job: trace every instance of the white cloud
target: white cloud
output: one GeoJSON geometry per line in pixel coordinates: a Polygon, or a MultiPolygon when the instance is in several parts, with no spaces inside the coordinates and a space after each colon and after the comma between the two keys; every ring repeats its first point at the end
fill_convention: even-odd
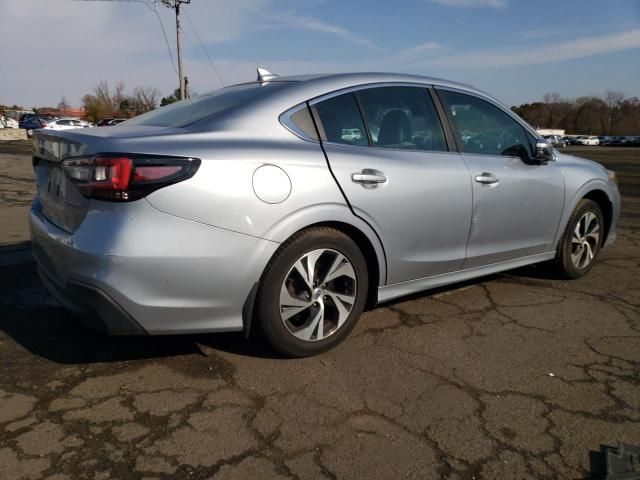
{"type": "MultiPolygon", "coordinates": [[[[193,1],[186,10],[207,46],[226,84],[254,79],[258,63],[281,75],[307,73],[358,71],[404,71],[454,77],[461,69],[466,69],[465,78],[494,68],[557,62],[640,47],[640,28],[624,32],[580,38],[570,41],[544,45],[527,43],[521,47],[487,50],[456,52],[437,42],[429,41],[398,51],[383,50],[375,42],[344,27],[291,12],[276,12],[271,0],[234,0],[219,8],[219,2],[193,1]],[[234,59],[226,52],[226,44],[264,27],[285,30],[298,29],[318,33],[356,47],[350,48],[359,55],[359,60],[339,62],[310,60],[273,61],[264,50],[256,49],[255,58],[234,59]]],[[[120,2],[82,2],[59,0],[0,0],[0,62],[2,66],[0,103],[22,103],[25,107],[55,105],[64,94],[73,105],[80,105],[82,95],[89,92],[98,81],[107,80],[112,84],[122,79],[129,89],[141,84],[156,86],[165,94],[172,92],[177,84],[177,77],[168,59],[165,42],[154,14],[141,4],[120,2]]],[[[209,91],[220,86],[206,58],[195,59],[189,43],[185,40],[186,68],[193,89],[199,92],[209,91]]],[[[171,48],[175,45],[173,16],[169,9],[157,7],[166,28],[171,48]]],[[[499,0],[431,0],[453,4],[498,6],[507,2],[499,0]]],[[[187,21],[183,27],[193,44],[200,49],[187,21]]]]}
{"type": "Polygon", "coordinates": [[[445,47],[437,42],[425,42],[427,43],[420,44],[410,48],[406,49],[402,54],[409,57],[427,54],[432,54],[441,50],[445,47]]]}
{"type": "MultiPolygon", "coordinates": [[[[28,107],[56,104],[64,94],[74,105],[80,105],[82,95],[89,92],[98,81],[107,80],[113,84],[121,79],[129,89],[139,85],[154,85],[165,94],[172,92],[177,83],[177,77],[168,57],[166,44],[156,16],[142,3],[57,0],[0,0],[0,62],[2,66],[0,103],[18,103],[28,107]]],[[[310,62],[269,62],[269,58],[256,58],[254,62],[225,61],[225,43],[230,43],[269,25],[281,29],[302,29],[332,36],[342,42],[360,46],[372,51],[382,51],[373,42],[340,26],[292,13],[275,13],[274,0],[235,0],[223,3],[203,0],[192,2],[185,10],[189,18],[183,18],[185,61],[187,73],[195,90],[202,92],[217,88],[219,84],[189,24],[190,19],[214,59],[226,84],[255,78],[255,66],[261,62],[270,67],[284,65],[283,73],[301,73],[314,70],[310,65],[318,65],[325,69],[333,66],[336,71],[341,66],[310,62]]],[[[157,10],[162,19],[175,59],[175,19],[171,10],[158,5],[157,10]]]]}
{"type": "Polygon", "coordinates": [[[566,31],[555,30],[547,29],[534,29],[530,30],[523,30],[516,32],[515,36],[516,36],[522,39],[537,39],[546,38],[558,35],[561,33],[566,33],[566,31]]]}
{"type": "Polygon", "coordinates": [[[264,15],[263,18],[277,25],[282,25],[335,36],[350,43],[368,48],[375,51],[383,51],[383,49],[377,46],[369,39],[358,35],[340,26],[328,23],[309,17],[286,13],[287,14],[269,15],[264,15]]]}
{"type": "Polygon", "coordinates": [[[601,36],[585,37],[569,41],[539,46],[528,46],[517,49],[506,49],[478,51],[440,57],[424,62],[431,65],[464,68],[480,68],[507,67],[521,65],[533,65],[565,61],[609,53],[640,48],[640,29],[636,29],[625,32],[601,36]]]}
{"type": "Polygon", "coordinates": [[[482,7],[503,8],[508,4],[508,0],[428,0],[448,7],[468,7],[473,8],[478,7],[482,7]]]}

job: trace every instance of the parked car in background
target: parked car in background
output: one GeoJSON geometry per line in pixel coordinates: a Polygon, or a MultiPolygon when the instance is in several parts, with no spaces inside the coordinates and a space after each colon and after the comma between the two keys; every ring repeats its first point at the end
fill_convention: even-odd
{"type": "Polygon", "coordinates": [[[278,77],[259,70],[259,81],[231,86],[149,112],[115,127],[63,131],[39,130],[34,136],[33,162],[38,188],[30,214],[33,253],[45,285],[62,304],[84,316],[97,327],[116,334],[160,334],[259,330],[275,350],[292,357],[308,356],[330,349],[348,337],[364,308],[427,289],[545,261],[563,278],[579,278],[591,270],[602,248],[613,242],[621,203],[614,173],[593,162],[560,153],[506,106],[477,89],[457,83],[419,76],[370,73],[278,77]]]}
{"type": "Polygon", "coordinates": [[[55,116],[46,114],[26,113],[25,113],[19,116],[19,122],[23,122],[28,120],[32,118],[40,118],[46,120],[53,120],[57,118],[59,118],[55,116]]]}
{"type": "Polygon", "coordinates": [[[19,122],[11,118],[10,118],[3,115],[1,116],[0,117],[0,128],[8,128],[15,129],[19,128],[19,122]]]}
{"type": "Polygon", "coordinates": [[[624,142],[619,146],[632,147],[640,147],[640,136],[628,136],[630,137],[625,137],[624,142]]]}
{"type": "Polygon", "coordinates": [[[19,122],[24,122],[32,118],[38,117],[39,116],[35,113],[22,113],[19,118],[19,122]]]}
{"type": "Polygon", "coordinates": [[[545,137],[550,144],[558,148],[563,148],[567,146],[568,142],[563,137],[556,135],[548,135],[550,136],[545,136],[545,137]]]}
{"type": "Polygon", "coordinates": [[[114,126],[119,124],[127,120],[128,119],[118,118],[107,118],[99,120],[95,125],[99,127],[104,126],[114,126]]]}
{"type": "Polygon", "coordinates": [[[54,120],[47,123],[43,128],[47,129],[56,130],[65,130],[81,128],[86,128],[90,126],[90,123],[80,119],[74,118],[62,118],[60,119],[54,120]]]}
{"type": "Polygon", "coordinates": [[[596,146],[600,144],[600,142],[599,137],[595,136],[583,136],[585,137],[580,137],[578,140],[578,144],[583,145],[592,146],[596,146]]]}
{"type": "Polygon", "coordinates": [[[49,118],[35,117],[31,117],[26,120],[19,123],[19,128],[25,129],[28,137],[31,137],[35,130],[42,128],[49,122],[53,120],[49,118]]]}

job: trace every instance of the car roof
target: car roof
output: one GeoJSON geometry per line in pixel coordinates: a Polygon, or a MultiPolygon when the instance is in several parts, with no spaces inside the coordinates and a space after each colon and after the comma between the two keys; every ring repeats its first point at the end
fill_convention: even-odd
{"type": "MultiPolygon", "coordinates": [[[[277,77],[269,82],[290,82],[296,84],[297,90],[320,91],[329,92],[363,85],[379,83],[412,83],[457,88],[480,94],[484,96],[489,96],[489,94],[467,84],[433,77],[409,74],[378,72],[359,72],[355,73],[329,73],[282,76],[277,77]]],[[[259,83],[257,82],[246,82],[249,83],[259,83]]]]}
{"type": "MultiPolygon", "coordinates": [[[[394,83],[421,86],[437,86],[458,89],[488,99],[509,112],[509,107],[485,92],[465,84],[433,77],[417,75],[379,72],[363,72],[359,73],[334,73],[280,76],[265,82],[252,81],[225,87],[221,90],[242,85],[251,85],[274,86],[278,84],[283,87],[274,89],[267,95],[259,95],[242,104],[227,110],[222,114],[213,115],[197,121],[191,127],[195,129],[209,130],[227,130],[233,128],[240,130],[250,128],[258,122],[264,125],[275,120],[272,131],[276,131],[281,125],[278,119],[282,113],[308,101],[313,101],[318,98],[352,88],[369,87],[394,83]]],[[[214,94],[220,90],[203,95],[214,94]]]]}

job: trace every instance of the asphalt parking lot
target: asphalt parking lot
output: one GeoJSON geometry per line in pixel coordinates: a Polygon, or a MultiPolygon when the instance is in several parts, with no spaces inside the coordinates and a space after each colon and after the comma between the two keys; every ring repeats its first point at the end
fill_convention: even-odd
{"type": "Polygon", "coordinates": [[[569,283],[550,279],[541,269],[530,267],[398,301],[366,313],[350,337],[336,349],[318,357],[286,361],[237,334],[174,337],[108,338],[83,328],[46,293],[29,258],[26,216],[34,191],[28,143],[0,144],[0,479],[259,478],[318,478],[359,479],[440,478],[459,479],[598,478],[603,474],[602,449],[622,443],[640,444],[640,149],[575,148],[578,154],[602,162],[619,173],[624,206],[616,244],[605,252],[589,276],[569,283]]]}

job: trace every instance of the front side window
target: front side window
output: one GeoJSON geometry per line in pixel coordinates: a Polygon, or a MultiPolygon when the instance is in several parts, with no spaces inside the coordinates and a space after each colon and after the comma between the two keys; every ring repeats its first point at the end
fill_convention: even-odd
{"type": "Polygon", "coordinates": [[[348,93],[328,99],[319,103],[314,107],[317,112],[324,130],[326,141],[330,142],[351,145],[368,146],[368,139],[364,125],[355,97],[352,93],[348,93]]]}
{"type": "Polygon", "coordinates": [[[446,151],[447,147],[442,127],[432,100],[426,88],[406,87],[382,87],[363,90],[357,93],[369,130],[372,147],[418,150],[446,151]]]}
{"type": "Polygon", "coordinates": [[[453,125],[462,141],[462,148],[465,153],[494,155],[515,156],[522,158],[529,158],[533,156],[533,151],[529,136],[522,125],[500,109],[486,101],[470,95],[444,90],[438,91],[450,113],[453,125]]]}

